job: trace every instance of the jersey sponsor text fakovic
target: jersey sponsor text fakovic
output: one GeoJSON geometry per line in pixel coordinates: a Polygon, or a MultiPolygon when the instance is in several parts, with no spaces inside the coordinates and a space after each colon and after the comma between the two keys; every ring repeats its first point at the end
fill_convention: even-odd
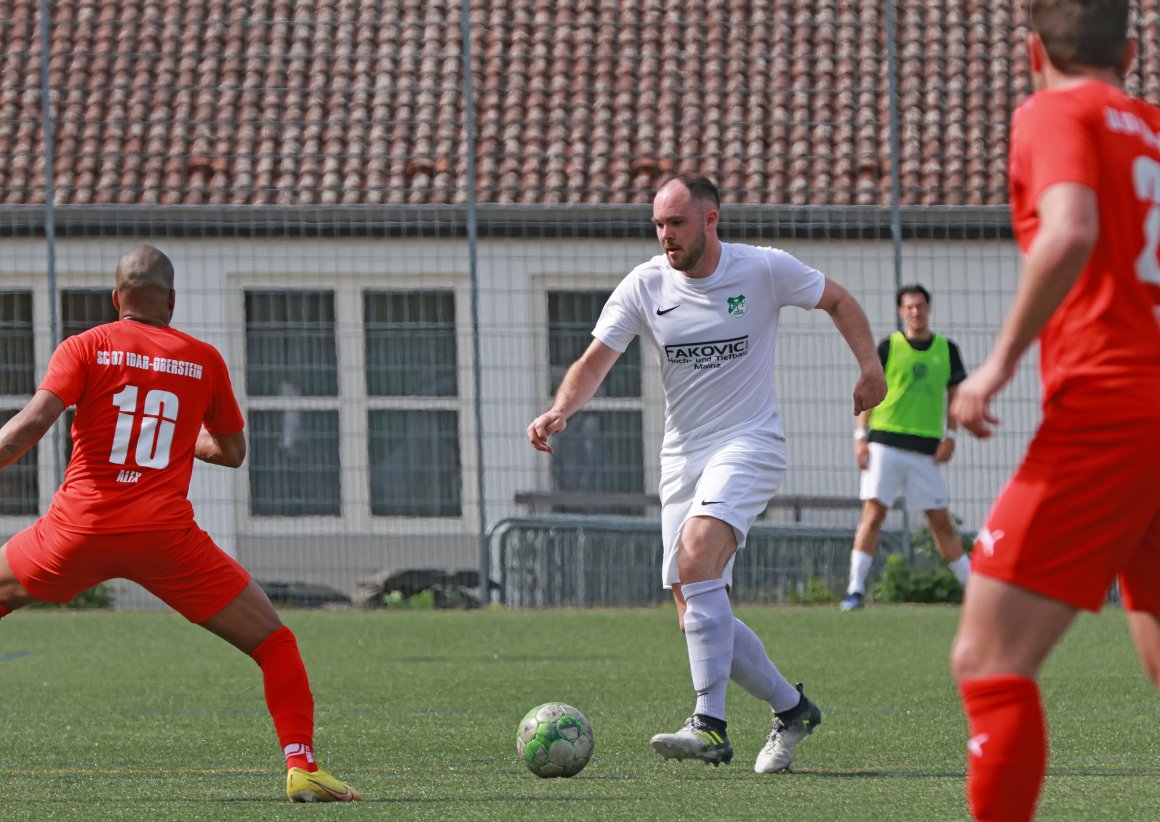
{"type": "Polygon", "coordinates": [[[73,452],[63,483],[54,496],[49,515],[64,528],[87,533],[111,533],[182,528],[193,524],[193,509],[187,497],[195,444],[202,424],[214,434],[227,435],[241,431],[244,424],[223,359],[211,345],[174,329],[120,319],[64,340],[53,355],[40,388],[56,394],[67,406],[77,406],[72,428],[73,452]]]}
{"type": "Polygon", "coordinates": [[[666,424],[662,453],[677,453],[722,442],[740,433],[766,433],[784,439],[773,376],[779,312],[785,306],[815,309],[824,291],[825,277],[783,250],[722,242],[721,258],[714,273],[704,278],[691,278],[670,267],[663,253],[636,268],[617,286],[604,308],[592,334],[604,344],[622,353],[638,334],[660,364],[666,403],[666,424]]]}

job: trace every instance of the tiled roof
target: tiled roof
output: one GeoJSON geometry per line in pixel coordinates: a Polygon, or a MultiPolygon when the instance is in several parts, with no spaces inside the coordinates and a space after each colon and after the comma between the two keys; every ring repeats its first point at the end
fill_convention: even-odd
{"type": "MultiPolygon", "coordinates": [[[[54,126],[55,201],[60,204],[436,204],[464,202],[468,167],[460,3],[445,0],[54,0],[48,75],[54,126]]],[[[655,0],[470,0],[479,202],[524,204],[648,202],[659,175],[674,169],[696,169],[715,177],[729,203],[886,205],[890,197],[890,121],[884,0],[716,0],[676,5],[655,0]]],[[[1029,91],[1022,7],[1013,0],[898,0],[895,23],[903,205],[1005,203],[1006,136],[1011,110],[1029,91]]],[[[42,204],[45,185],[37,2],[0,0],[0,205],[42,204]]],[[[1142,53],[1128,87],[1160,100],[1160,13],[1150,9],[1137,17],[1142,53]]]]}

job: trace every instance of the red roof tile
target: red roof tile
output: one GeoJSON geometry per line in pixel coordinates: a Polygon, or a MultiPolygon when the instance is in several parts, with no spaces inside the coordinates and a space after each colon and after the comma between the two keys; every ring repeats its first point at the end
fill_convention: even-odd
{"type": "MultiPolygon", "coordinates": [[[[454,203],[465,197],[465,114],[458,4],[445,0],[386,0],[368,3],[198,0],[61,0],[54,2],[50,50],[58,203],[185,204],[454,203]]],[[[713,0],[676,9],[657,0],[576,0],[471,1],[478,198],[483,203],[646,203],[661,175],[692,168],[716,177],[726,201],[811,204],[883,204],[890,201],[889,112],[885,20],[881,0],[818,0],[808,8],[793,0],[713,0]]],[[[1011,110],[1029,91],[1022,11],[1012,0],[903,0],[896,5],[900,142],[898,165],[903,204],[993,204],[1005,202],[1005,141],[1011,110]]],[[[33,3],[0,0],[0,202],[38,204],[44,196],[40,83],[40,31],[33,3]]],[[[1146,11],[1135,21],[1142,52],[1128,85],[1133,92],[1160,99],[1160,12],[1146,11]]]]}

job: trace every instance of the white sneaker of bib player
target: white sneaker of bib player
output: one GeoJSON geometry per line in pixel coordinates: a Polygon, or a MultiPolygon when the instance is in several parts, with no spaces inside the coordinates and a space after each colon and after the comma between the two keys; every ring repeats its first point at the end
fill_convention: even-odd
{"type": "MultiPolygon", "coordinates": [[[[754,771],[758,773],[769,773],[788,772],[794,760],[796,748],[801,741],[812,732],[814,727],[821,723],[821,712],[817,705],[802,694],[801,701],[797,707],[781,715],[774,714],[772,728],[765,745],[759,753],[754,766],[754,771]]],[[[798,692],[802,693],[802,684],[797,684],[798,692]]]]}

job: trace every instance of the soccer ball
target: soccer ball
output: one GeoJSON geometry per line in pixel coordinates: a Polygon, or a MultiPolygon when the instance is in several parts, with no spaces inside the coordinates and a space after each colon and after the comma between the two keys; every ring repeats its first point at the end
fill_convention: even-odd
{"type": "Polygon", "coordinates": [[[591,725],[583,713],[571,706],[560,702],[549,702],[531,709],[521,721],[517,737],[517,753],[532,773],[540,777],[570,777],[578,773],[586,766],[593,752],[594,740],[591,725]]]}

